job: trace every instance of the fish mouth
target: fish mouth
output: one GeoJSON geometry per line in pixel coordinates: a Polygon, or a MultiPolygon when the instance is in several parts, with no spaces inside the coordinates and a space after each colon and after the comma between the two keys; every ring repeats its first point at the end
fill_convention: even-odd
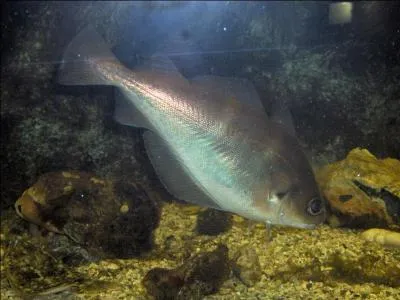
{"type": "Polygon", "coordinates": [[[279,222],[277,225],[286,226],[303,229],[312,229],[316,228],[317,224],[302,223],[290,222],[282,220],[280,217],[279,222]]]}
{"type": "Polygon", "coordinates": [[[290,224],[290,223],[286,225],[290,226],[303,229],[313,229],[318,225],[314,224],[298,223],[296,223],[290,224]]]}

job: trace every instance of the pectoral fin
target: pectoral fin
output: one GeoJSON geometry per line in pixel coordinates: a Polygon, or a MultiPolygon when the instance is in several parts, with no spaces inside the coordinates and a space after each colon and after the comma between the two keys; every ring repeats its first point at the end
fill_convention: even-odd
{"type": "Polygon", "coordinates": [[[264,107],[254,86],[249,80],[240,78],[236,78],[226,77],[208,75],[206,76],[198,76],[192,79],[191,82],[196,85],[202,86],[205,90],[214,92],[220,94],[220,97],[224,99],[233,98],[246,105],[251,106],[260,110],[265,111],[264,107]]]}

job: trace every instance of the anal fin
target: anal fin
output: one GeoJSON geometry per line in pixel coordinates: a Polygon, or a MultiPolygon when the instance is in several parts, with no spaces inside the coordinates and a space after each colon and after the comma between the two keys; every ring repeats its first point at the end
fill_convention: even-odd
{"type": "Polygon", "coordinates": [[[209,207],[217,209],[221,209],[195,182],[188,173],[186,169],[171,151],[165,141],[154,133],[149,131],[144,133],[144,140],[146,149],[152,164],[158,176],[163,184],[170,193],[180,200],[183,200],[197,205],[209,207]]]}

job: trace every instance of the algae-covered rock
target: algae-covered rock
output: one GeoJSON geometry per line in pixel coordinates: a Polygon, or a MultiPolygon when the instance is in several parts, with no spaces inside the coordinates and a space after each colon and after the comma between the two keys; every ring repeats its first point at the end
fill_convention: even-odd
{"type": "Polygon", "coordinates": [[[175,269],[170,270],[162,268],[154,268],[147,273],[143,280],[143,284],[146,288],[149,294],[156,299],[202,299],[202,296],[217,292],[221,285],[229,277],[230,267],[227,247],[223,245],[219,245],[214,251],[197,254],[189,259],[182,265],[175,269]]]}
{"type": "Polygon", "coordinates": [[[200,212],[197,217],[197,224],[196,229],[199,234],[211,235],[211,236],[219,234],[225,232],[231,228],[232,224],[232,216],[230,213],[209,208],[200,212]]]}
{"type": "Polygon", "coordinates": [[[258,256],[254,248],[250,247],[249,245],[245,245],[238,250],[235,254],[233,259],[234,263],[233,270],[234,274],[247,286],[254,286],[261,278],[262,272],[261,267],[258,256]]]}
{"type": "Polygon", "coordinates": [[[356,148],[351,151],[344,160],[330,164],[317,171],[317,178],[324,196],[328,201],[334,214],[339,220],[339,225],[350,225],[364,227],[400,225],[400,161],[392,158],[378,159],[365,149],[356,148]]]}
{"type": "MultiPolygon", "coordinates": [[[[159,219],[159,209],[154,198],[151,197],[141,185],[120,181],[111,181],[101,179],[90,173],[74,171],[44,173],[34,185],[27,189],[15,204],[16,211],[21,217],[50,231],[65,235],[76,244],[82,246],[95,256],[102,257],[132,257],[151,248],[153,230],[157,227],[159,219]]],[[[61,243],[52,241],[59,248],[61,243]]]]}

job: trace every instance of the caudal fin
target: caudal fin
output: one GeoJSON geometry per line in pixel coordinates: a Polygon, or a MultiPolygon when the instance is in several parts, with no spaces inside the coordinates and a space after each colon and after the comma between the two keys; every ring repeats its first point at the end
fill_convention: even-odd
{"type": "Polygon", "coordinates": [[[78,34],[70,43],[65,50],[62,63],[59,69],[58,76],[58,83],[65,85],[112,85],[113,83],[106,79],[104,75],[101,72],[99,66],[101,63],[113,61],[118,63],[117,59],[111,51],[103,39],[96,31],[93,27],[87,27],[78,34]]]}

